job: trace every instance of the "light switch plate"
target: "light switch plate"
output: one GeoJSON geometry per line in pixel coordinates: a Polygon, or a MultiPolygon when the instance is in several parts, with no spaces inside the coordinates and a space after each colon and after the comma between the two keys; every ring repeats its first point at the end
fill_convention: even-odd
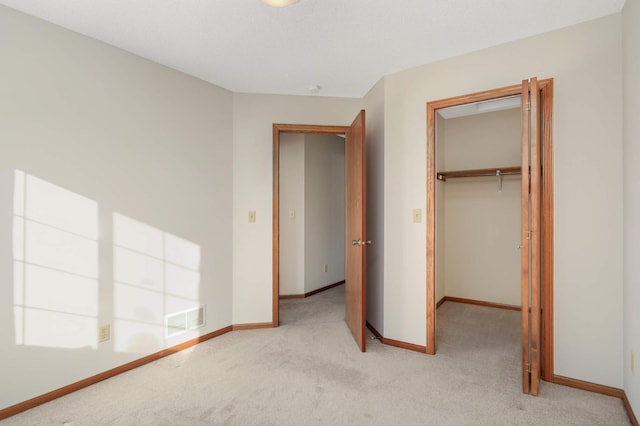
{"type": "Polygon", "coordinates": [[[108,324],[106,325],[100,326],[98,332],[98,337],[99,343],[104,342],[110,340],[110,325],[108,324]]]}
{"type": "Polygon", "coordinates": [[[422,221],[422,209],[416,208],[417,209],[413,209],[413,222],[416,223],[421,223],[422,221]]]}

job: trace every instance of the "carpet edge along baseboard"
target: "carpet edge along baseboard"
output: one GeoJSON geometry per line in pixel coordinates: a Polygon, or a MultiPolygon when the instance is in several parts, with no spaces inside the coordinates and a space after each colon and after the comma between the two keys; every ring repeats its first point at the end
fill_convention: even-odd
{"type": "Polygon", "coordinates": [[[157,360],[176,353],[208,340],[232,331],[233,327],[231,325],[187,341],[177,345],[146,356],[79,381],[54,390],[28,400],[16,404],[0,410],[0,421],[61,397],[92,385],[99,382],[118,375],[157,360]]]}
{"type": "MultiPolygon", "coordinates": [[[[240,324],[228,326],[136,360],[49,392],[28,400],[0,410],[0,420],[8,418],[99,382],[176,353],[203,342],[235,330],[242,330],[266,328],[272,328],[272,323],[258,323],[256,324],[240,324]]],[[[632,425],[639,426],[636,416],[624,390],[616,388],[562,376],[556,375],[553,378],[553,383],[614,397],[620,398],[623,403],[632,425]]],[[[367,321],[367,326],[376,337],[380,339],[383,344],[424,353],[427,347],[385,338],[367,321]]]]}

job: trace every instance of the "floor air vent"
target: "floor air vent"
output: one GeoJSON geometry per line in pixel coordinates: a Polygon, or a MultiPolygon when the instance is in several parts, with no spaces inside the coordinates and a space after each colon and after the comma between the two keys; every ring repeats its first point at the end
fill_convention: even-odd
{"type": "Polygon", "coordinates": [[[200,307],[174,313],[166,316],[165,319],[166,333],[167,337],[174,336],[183,332],[201,327],[205,324],[205,306],[200,307]]]}

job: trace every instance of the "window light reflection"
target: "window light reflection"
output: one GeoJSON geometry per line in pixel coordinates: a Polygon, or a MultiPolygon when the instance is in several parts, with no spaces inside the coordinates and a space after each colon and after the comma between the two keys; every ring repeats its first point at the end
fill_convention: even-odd
{"type": "Polygon", "coordinates": [[[14,295],[15,344],[63,348],[97,347],[98,281],[98,207],[96,202],[66,189],[16,169],[14,175],[13,235],[14,295]]]}
{"type": "MultiPolygon", "coordinates": [[[[196,244],[120,214],[116,213],[113,217],[114,235],[114,301],[115,305],[114,342],[114,350],[119,352],[140,353],[156,351],[163,348],[172,334],[168,325],[172,314],[199,308],[200,278],[200,247],[196,244]]],[[[183,328],[185,332],[198,326],[195,320],[183,328]]]]}

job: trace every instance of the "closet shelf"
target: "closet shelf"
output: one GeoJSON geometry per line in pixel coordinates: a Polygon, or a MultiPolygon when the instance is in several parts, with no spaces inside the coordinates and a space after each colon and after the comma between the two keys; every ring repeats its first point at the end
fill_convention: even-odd
{"type": "Polygon", "coordinates": [[[474,177],[492,176],[494,177],[500,175],[504,176],[507,175],[517,175],[521,174],[521,166],[515,166],[511,167],[500,167],[481,169],[466,170],[446,171],[437,172],[437,180],[444,181],[451,178],[474,177]]]}

